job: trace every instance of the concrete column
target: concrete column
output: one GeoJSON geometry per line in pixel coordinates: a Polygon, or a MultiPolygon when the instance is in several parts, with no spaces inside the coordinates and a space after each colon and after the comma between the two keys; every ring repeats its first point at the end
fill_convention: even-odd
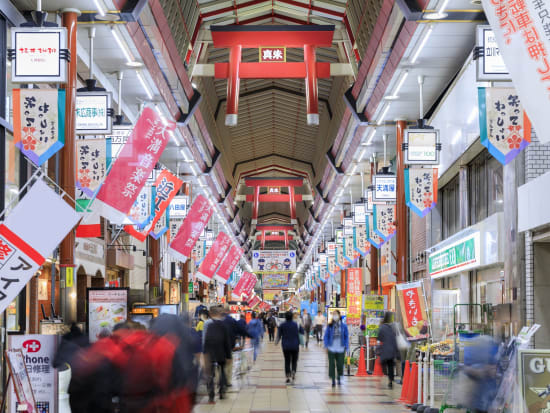
{"type": "Polygon", "coordinates": [[[406,120],[397,120],[396,125],[396,163],[397,185],[396,213],[397,229],[396,239],[397,243],[397,282],[400,283],[408,281],[408,267],[409,269],[408,246],[409,242],[408,237],[408,210],[405,199],[405,187],[404,172],[405,168],[403,151],[401,150],[403,141],[404,133],[406,126],[406,120]]]}
{"type": "Polygon", "coordinates": [[[229,126],[233,126],[237,125],[240,82],[239,74],[241,59],[242,45],[231,46],[229,61],[229,74],[227,82],[227,103],[225,124],[229,126]]]}
{"type": "Polygon", "coordinates": [[[315,52],[315,47],[310,45],[304,45],[304,60],[306,68],[306,95],[307,117],[307,125],[319,125],[318,95],[318,87],[317,72],[315,52]]]}

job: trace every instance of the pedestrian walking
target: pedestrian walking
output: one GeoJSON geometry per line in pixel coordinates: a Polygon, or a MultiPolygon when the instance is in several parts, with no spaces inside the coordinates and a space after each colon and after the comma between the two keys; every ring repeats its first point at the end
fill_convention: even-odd
{"type": "MultiPolygon", "coordinates": [[[[244,337],[249,336],[247,332],[246,327],[242,327],[242,325],[230,315],[229,306],[226,305],[223,309],[223,322],[229,334],[230,342],[230,347],[232,351],[235,348],[238,337],[244,337]]],[[[232,387],[233,365],[233,360],[231,356],[227,361],[225,365],[225,374],[227,382],[227,387],[232,387]]]]}
{"type": "Polygon", "coordinates": [[[289,310],[285,315],[285,321],[278,328],[278,333],[276,343],[282,342],[282,348],[285,361],[285,366],[286,382],[287,384],[295,381],[295,376],[296,374],[300,343],[299,334],[303,334],[303,328],[293,321],[293,313],[289,310]]]}
{"type": "Polygon", "coordinates": [[[306,309],[303,309],[302,314],[302,324],[304,329],[305,335],[305,346],[307,349],[309,342],[310,334],[312,326],[312,320],[306,309]]]}
{"type": "Polygon", "coordinates": [[[269,341],[272,342],[275,340],[275,328],[277,327],[277,323],[274,315],[271,311],[267,319],[267,325],[269,337],[269,341]]]}
{"type": "Polygon", "coordinates": [[[332,318],[326,329],[324,337],[324,345],[328,352],[329,368],[329,375],[332,381],[332,387],[336,386],[336,380],[339,386],[341,383],[341,377],[343,374],[344,356],[349,347],[349,335],[347,326],[341,319],[341,313],[336,309],[332,314],[332,318]]]}
{"type": "Polygon", "coordinates": [[[322,334],[324,325],[325,325],[326,321],[321,311],[318,311],[318,312],[314,320],[314,333],[317,340],[318,345],[321,341],[323,336],[322,334]]]}
{"type": "Polygon", "coordinates": [[[256,361],[259,350],[260,345],[260,341],[263,335],[263,326],[262,321],[258,318],[256,313],[252,311],[252,318],[247,327],[247,332],[251,339],[253,346],[253,353],[254,361],[256,361]]]}
{"type": "Polygon", "coordinates": [[[399,358],[399,351],[395,332],[391,324],[392,323],[393,313],[387,311],[380,326],[377,339],[382,344],[379,348],[379,354],[382,365],[384,367],[389,380],[388,387],[391,388],[393,387],[395,359],[399,358]]]}

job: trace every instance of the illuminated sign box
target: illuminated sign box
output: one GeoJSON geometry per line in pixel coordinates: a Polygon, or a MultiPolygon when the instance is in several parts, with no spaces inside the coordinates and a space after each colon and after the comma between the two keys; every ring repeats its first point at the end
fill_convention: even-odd
{"type": "Polygon", "coordinates": [[[112,93],[100,91],[98,92],[78,92],[76,98],[76,133],[80,135],[91,135],[112,134],[112,118],[110,115],[111,111],[112,93]]]}
{"type": "Polygon", "coordinates": [[[477,76],[477,81],[500,81],[511,80],[511,77],[505,65],[493,31],[489,25],[483,25],[481,26],[477,26],[476,34],[477,76]]]}
{"type": "Polygon", "coordinates": [[[382,202],[391,203],[396,201],[396,175],[374,175],[373,178],[373,202],[382,202]]]}
{"type": "Polygon", "coordinates": [[[405,163],[406,164],[438,165],[439,163],[440,141],[439,130],[433,129],[405,129],[404,140],[403,146],[405,163]]]}
{"type": "Polygon", "coordinates": [[[353,204],[353,224],[356,225],[364,225],[366,222],[366,204],[364,203],[353,204]]]}

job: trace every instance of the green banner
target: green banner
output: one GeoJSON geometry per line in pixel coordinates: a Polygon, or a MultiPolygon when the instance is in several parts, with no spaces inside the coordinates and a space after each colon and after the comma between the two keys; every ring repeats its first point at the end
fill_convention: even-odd
{"type": "Polygon", "coordinates": [[[469,265],[475,263],[479,260],[478,253],[476,246],[479,242],[479,234],[475,234],[471,237],[447,247],[430,255],[429,260],[429,272],[431,276],[438,275],[460,269],[469,265]]]}

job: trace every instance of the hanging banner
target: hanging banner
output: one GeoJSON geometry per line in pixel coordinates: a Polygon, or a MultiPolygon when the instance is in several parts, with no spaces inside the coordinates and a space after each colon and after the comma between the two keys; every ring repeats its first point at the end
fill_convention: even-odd
{"type": "Polygon", "coordinates": [[[189,257],[194,246],[207,224],[213,213],[213,209],[206,198],[198,194],[176,236],[169,245],[168,252],[175,258],[182,262],[186,262],[189,257]]]}
{"type": "MultiPolygon", "coordinates": [[[[320,265],[319,274],[320,274],[320,278],[323,283],[325,283],[329,280],[330,276],[330,275],[327,269],[326,265],[320,265]]],[[[326,262],[326,258],[322,261],[320,262],[326,262]]]]}
{"type": "MultiPolygon", "coordinates": [[[[367,255],[370,251],[370,244],[367,238],[366,225],[356,225],[354,228],[354,236],[355,250],[363,257],[367,255]]],[[[366,220],[366,215],[365,218],[366,220]]]]}
{"type": "Polygon", "coordinates": [[[263,300],[260,304],[260,308],[263,312],[267,312],[268,311],[271,309],[271,305],[270,305],[264,301],[263,300]]]}
{"type": "Polygon", "coordinates": [[[268,272],[278,272],[285,271],[296,272],[296,251],[292,250],[254,250],[252,253],[252,265],[255,272],[265,273],[268,272]]]}
{"type": "Polygon", "coordinates": [[[128,217],[138,228],[144,228],[150,221],[154,215],[154,206],[152,200],[155,192],[152,186],[146,184],[141,190],[130,210],[128,217]]]}
{"type": "Polygon", "coordinates": [[[196,275],[196,278],[207,283],[211,281],[222,261],[226,255],[231,245],[231,239],[225,232],[220,232],[216,238],[212,246],[200,266],[196,275]]]}
{"type": "Polygon", "coordinates": [[[86,196],[91,198],[100,187],[106,175],[110,164],[111,156],[110,140],[106,139],[77,139],[76,144],[77,167],[76,174],[76,187],[82,191],[86,196]]]}
{"type": "Polygon", "coordinates": [[[397,284],[396,286],[397,294],[400,305],[405,332],[408,340],[419,340],[428,338],[428,321],[422,282],[417,280],[417,282],[397,284]]]}
{"type": "Polygon", "coordinates": [[[288,288],[290,274],[287,273],[283,274],[262,274],[262,289],[284,289],[288,288]]]}
{"type": "Polygon", "coordinates": [[[336,257],[333,255],[327,255],[327,269],[328,273],[332,276],[335,276],[340,273],[340,268],[337,266],[336,261],[336,257]]]}
{"type": "Polygon", "coordinates": [[[257,281],[256,276],[252,273],[248,272],[244,272],[238,281],[232,292],[232,297],[236,300],[241,300],[244,293],[253,289],[257,281]]]}
{"type": "Polygon", "coordinates": [[[149,235],[154,239],[158,239],[168,231],[169,227],[169,215],[167,210],[165,210],[160,218],[152,229],[149,235]]]}
{"type": "Polygon", "coordinates": [[[373,220],[373,215],[368,215],[367,218],[367,227],[366,229],[368,242],[373,246],[378,249],[384,244],[385,240],[380,237],[376,234],[374,230],[373,220]]]}
{"type": "Polygon", "coordinates": [[[259,305],[262,301],[258,296],[254,295],[251,299],[248,300],[248,306],[252,309],[253,309],[259,305]]]}
{"type": "Polygon", "coordinates": [[[405,192],[406,205],[420,217],[426,216],[437,203],[438,185],[438,170],[435,168],[431,169],[421,168],[408,168],[404,170],[405,192]]]}
{"type": "Polygon", "coordinates": [[[0,226],[0,277],[3,281],[0,286],[0,312],[4,311],[15,298],[47,258],[82,217],[45,183],[39,179],[32,186],[27,193],[9,214],[0,226]],[[40,207],[40,214],[36,209],[40,207]]]}
{"type": "Polygon", "coordinates": [[[174,122],[167,121],[159,116],[157,112],[151,108],[147,107],[143,111],[127,141],[120,152],[98,193],[93,207],[101,211],[101,214],[115,224],[131,224],[127,216],[134,202],[159,159],[169,139],[169,133],[173,131],[176,126],[174,122]]]}
{"type": "Polygon", "coordinates": [[[374,218],[374,229],[375,233],[379,236],[385,241],[389,240],[396,234],[395,215],[395,205],[374,205],[374,210],[373,214],[374,218]]]}
{"type": "Polygon", "coordinates": [[[347,236],[344,238],[343,249],[344,258],[351,264],[352,264],[357,261],[360,255],[358,251],[355,248],[355,239],[352,232],[352,236],[347,236]]]}
{"type": "Polygon", "coordinates": [[[550,143],[550,125],[548,121],[547,111],[540,109],[547,106],[550,95],[550,40],[547,29],[550,4],[548,0],[531,1],[518,3],[512,2],[503,2],[491,0],[482,0],[484,11],[493,31],[506,67],[510,73],[515,89],[537,133],[537,136],[542,143],[550,143]]]}
{"type": "Polygon", "coordinates": [[[204,240],[199,240],[195,245],[191,253],[191,257],[196,266],[200,265],[206,254],[206,241],[204,240]]]}
{"type": "Polygon", "coordinates": [[[380,280],[383,287],[388,285],[395,284],[397,280],[395,273],[395,259],[393,259],[392,251],[391,242],[386,242],[381,246],[379,255],[380,259],[380,280]]]}
{"type": "Polygon", "coordinates": [[[170,215],[169,216],[169,227],[167,243],[169,244],[175,237],[181,226],[183,222],[184,218],[175,218],[170,215]]]}
{"type": "Polygon", "coordinates": [[[337,244],[336,247],[335,251],[336,261],[336,265],[342,270],[346,269],[349,265],[349,263],[344,257],[344,250],[343,243],[341,244],[337,244]]]}
{"type": "Polygon", "coordinates": [[[347,270],[347,289],[346,293],[347,305],[347,309],[346,324],[349,326],[359,326],[361,323],[362,299],[362,268],[351,268],[347,270]]]}
{"type": "Polygon", "coordinates": [[[232,272],[236,267],[244,252],[240,247],[233,245],[227,254],[225,258],[214,276],[214,279],[223,284],[227,283],[232,272]]]}
{"type": "Polygon", "coordinates": [[[517,93],[514,88],[489,88],[479,87],[478,92],[480,131],[480,140],[494,158],[504,165],[514,159],[531,141],[531,124],[524,110],[517,93]]]}
{"type": "Polygon", "coordinates": [[[40,166],[64,146],[65,138],[65,90],[49,89],[13,89],[13,128],[14,142],[21,152],[36,165],[40,166]]]}

